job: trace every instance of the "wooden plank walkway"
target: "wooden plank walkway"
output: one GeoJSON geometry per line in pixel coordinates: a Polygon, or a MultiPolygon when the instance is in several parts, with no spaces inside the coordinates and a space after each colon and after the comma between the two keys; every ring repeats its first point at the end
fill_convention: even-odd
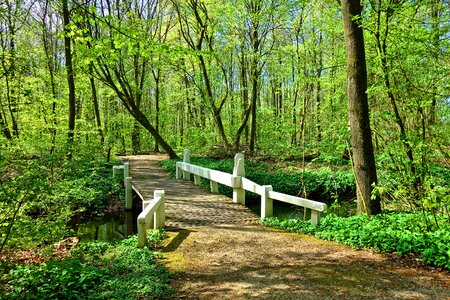
{"type": "Polygon", "coordinates": [[[230,198],[220,195],[212,194],[206,190],[194,185],[192,182],[170,178],[168,172],[158,165],[159,161],[166,158],[165,156],[128,156],[123,159],[130,162],[130,175],[132,178],[132,182],[146,200],[153,199],[153,190],[164,190],[166,195],[166,227],[187,228],[203,226],[231,225],[235,226],[244,225],[255,224],[259,222],[259,218],[246,207],[232,202],[230,198]]]}
{"type": "Polygon", "coordinates": [[[154,189],[164,189],[166,193],[166,213],[169,239],[162,249],[166,265],[172,273],[172,286],[174,290],[174,299],[434,299],[450,299],[450,276],[448,272],[439,272],[398,258],[394,255],[381,255],[368,251],[357,251],[336,243],[324,241],[305,235],[289,234],[267,228],[258,224],[259,218],[248,209],[232,202],[230,198],[213,194],[187,181],[173,179],[157,163],[163,156],[129,156],[124,159],[130,161],[130,171],[134,184],[147,200],[152,198],[154,189]]]}

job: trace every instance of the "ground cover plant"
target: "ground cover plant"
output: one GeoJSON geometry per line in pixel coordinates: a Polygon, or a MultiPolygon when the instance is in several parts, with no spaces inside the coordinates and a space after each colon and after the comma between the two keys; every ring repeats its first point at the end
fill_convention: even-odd
{"type": "MultiPolygon", "coordinates": [[[[127,239],[109,243],[97,242],[82,243],[78,247],[73,249],[69,256],[60,260],[52,260],[36,264],[25,264],[3,263],[0,291],[3,299],[138,299],[159,299],[171,296],[171,290],[168,285],[169,273],[158,262],[160,254],[153,249],[146,247],[140,249],[136,247],[138,239],[134,236],[127,239]]],[[[156,245],[164,236],[164,231],[156,231],[148,235],[148,239],[152,245],[156,245]]]]}

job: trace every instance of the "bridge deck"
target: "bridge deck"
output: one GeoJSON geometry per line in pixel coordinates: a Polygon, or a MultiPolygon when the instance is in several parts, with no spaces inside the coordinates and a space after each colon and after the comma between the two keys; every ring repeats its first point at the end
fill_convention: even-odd
{"type": "Polygon", "coordinates": [[[220,195],[211,193],[205,189],[200,188],[191,182],[182,180],[176,180],[170,177],[167,171],[158,165],[158,162],[166,157],[152,155],[154,156],[128,156],[124,159],[130,162],[130,174],[133,184],[140,192],[146,200],[152,199],[154,190],[164,190],[166,194],[166,226],[173,227],[186,228],[204,226],[229,225],[245,225],[254,224],[259,222],[259,217],[244,206],[234,203],[227,197],[220,195]]]}

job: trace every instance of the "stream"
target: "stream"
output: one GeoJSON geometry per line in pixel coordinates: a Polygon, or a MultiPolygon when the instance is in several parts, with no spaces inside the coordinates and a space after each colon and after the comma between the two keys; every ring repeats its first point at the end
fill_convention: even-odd
{"type": "Polygon", "coordinates": [[[102,218],[95,220],[84,222],[82,221],[71,226],[76,233],[76,236],[80,237],[80,242],[98,241],[109,242],[115,239],[123,239],[129,236],[137,233],[137,218],[142,209],[137,210],[123,211],[122,212],[110,213],[105,214],[102,218]]]}

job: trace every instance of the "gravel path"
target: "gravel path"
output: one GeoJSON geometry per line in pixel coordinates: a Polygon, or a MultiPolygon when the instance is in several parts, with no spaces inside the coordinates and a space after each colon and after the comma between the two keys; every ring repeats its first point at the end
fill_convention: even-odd
{"type": "Polygon", "coordinates": [[[245,207],[232,203],[228,197],[212,194],[190,182],[169,178],[167,172],[158,166],[158,161],[164,158],[160,156],[129,156],[124,159],[130,160],[133,182],[145,197],[152,194],[154,189],[164,189],[166,193],[166,207],[168,237],[162,248],[165,264],[173,274],[174,299],[450,299],[450,273],[425,267],[410,259],[403,259],[390,255],[382,255],[367,251],[358,251],[337,243],[324,241],[305,235],[283,233],[258,224],[258,217],[245,207]]]}

